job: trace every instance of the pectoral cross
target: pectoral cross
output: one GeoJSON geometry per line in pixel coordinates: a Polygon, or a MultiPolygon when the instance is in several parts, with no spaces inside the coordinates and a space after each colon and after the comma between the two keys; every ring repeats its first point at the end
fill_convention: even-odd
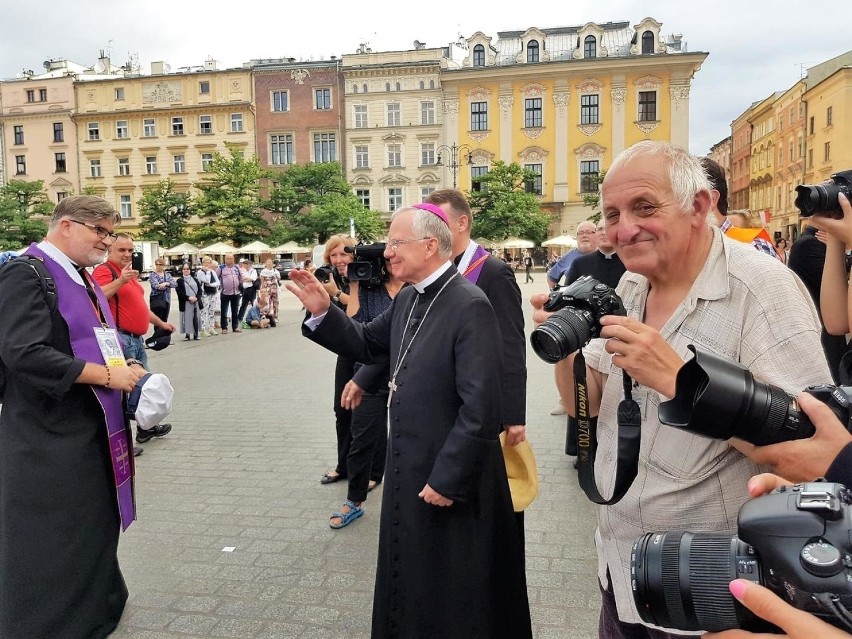
{"type": "Polygon", "coordinates": [[[398,388],[395,382],[395,377],[388,382],[388,386],[390,390],[387,405],[388,408],[390,408],[393,394],[398,388]]]}

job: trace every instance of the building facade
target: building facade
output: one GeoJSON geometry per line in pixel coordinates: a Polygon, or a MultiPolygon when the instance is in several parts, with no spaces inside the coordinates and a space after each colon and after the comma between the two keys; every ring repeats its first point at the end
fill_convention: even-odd
{"type": "Polygon", "coordinates": [[[730,189],[731,177],[731,157],[732,141],[730,135],[723,140],[713,145],[707,155],[707,157],[713,160],[722,167],[725,173],[725,177],[730,189]]]}
{"type": "Polygon", "coordinates": [[[796,238],[798,229],[798,209],[794,206],[796,186],[802,183],[804,175],[806,105],[802,98],[806,87],[803,82],[797,82],[774,101],[776,146],[773,213],[767,227],[773,234],[789,238],[796,238]]]}
{"type": "Polygon", "coordinates": [[[729,210],[743,210],[749,208],[749,192],[751,177],[751,145],[752,129],[749,119],[754,103],[731,123],[731,171],[729,183],[729,210]]]}
{"type": "Polygon", "coordinates": [[[756,214],[761,224],[767,225],[771,219],[774,203],[774,188],[775,176],[774,172],[775,160],[775,126],[776,122],[774,104],[780,94],[776,93],[768,97],[752,108],[749,120],[751,132],[750,172],[749,195],[749,209],[756,214]]]}

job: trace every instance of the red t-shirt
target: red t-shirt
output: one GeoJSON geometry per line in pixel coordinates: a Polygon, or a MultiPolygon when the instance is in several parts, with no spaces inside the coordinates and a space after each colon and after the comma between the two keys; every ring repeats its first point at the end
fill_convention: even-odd
{"type": "MultiPolygon", "coordinates": [[[[145,300],[144,290],[138,280],[133,279],[121,286],[115,295],[109,299],[109,306],[117,325],[120,330],[140,336],[145,335],[148,331],[150,322],[149,309],[145,300]]],[[[92,274],[95,281],[102,287],[109,284],[120,276],[121,268],[109,262],[105,262],[95,268],[92,274]]]]}

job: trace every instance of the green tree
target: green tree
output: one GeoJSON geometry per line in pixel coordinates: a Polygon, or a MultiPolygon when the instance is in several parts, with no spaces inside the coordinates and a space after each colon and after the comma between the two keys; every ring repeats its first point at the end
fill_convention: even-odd
{"type": "Polygon", "coordinates": [[[11,180],[0,189],[0,250],[12,250],[21,248],[35,241],[40,241],[46,235],[48,228],[46,219],[53,209],[41,180],[30,182],[22,180],[11,180]]]}
{"type": "Polygon", "coordinates": [[[141,239],[158,241],[163,247],[171,247],[180,243],[185,238],[188,219],[191,214],[191,198],[189,194],[175,191],[173,182],[168,178],[144,189],[143,197],[137,202],[141,216],[141,239]]]}
{"type": "Polygon", "coordinates": [[[584,206],[589,207],[593,210],[593,214],[587,219],[596,223],[600,220],[602,213],[600,209],[600,186],[606,174],[606,171],[601,171],[592,178],[592,183],[594,187],[594,192],[585,193],[582,197],[584,206]]]}
{"type": "Polygon", "coordinates": [[[269,199],[264,202],[264,207],[277,213],[295,215],[305,207],[322,202],[325,197],[332,194],[345,195],[351,193],[351,188],[344,178],[341,165],[337,161],[327,163],[309,163],[302,165],[294,165],[284,171],[270,173],[269,177],[277,184],[270,190],[269,199]]]}
{"type": "Polygon", "coordinates": [[[215,152],[210,168],[210,177],[194,185],[201,193],[195,200],[194,212],[207,221],[203,228],[194,230],[192,236],[197,242],[202,238],[213,240],[227,240],[240,245],[266,236],[269,232],[269,226],[260,209],[261,203],[259,187],[261,178],[265,176],[259,165],[257,157],[247,159],[241,151],[229,148],[229,158],[215,152]]]}
{"type": "Polygon", "coordinates": [[[476,211],[473,229],[473,237],[500,241],[511,236],[525,238],[538,243],[546,239],[551,215],[541,210],[538,197],[528,191],[528,186],[537,178],[536,174],[523,168],[517,163],[508,164],[497,160],[486,174],[474,179],[474,183],[479,185],[479,190],[468,193],[471,208],[476,211]]]}

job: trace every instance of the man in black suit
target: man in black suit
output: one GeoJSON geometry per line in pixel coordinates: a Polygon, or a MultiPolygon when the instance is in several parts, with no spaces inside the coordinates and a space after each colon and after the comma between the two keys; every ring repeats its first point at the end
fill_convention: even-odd
{"type": "Polygon", "coordinates": [[[497,317],[501,335],[503,356],[502,395],[502,424],[507,433],[507,442],[514,445],[525,439],[526,382],[527,378],[524,321],[521,293],[513,271],[505,262],[489,254],[471,239],[471,231],[474,218],[466,198],[461,192],[455,189],[441,189],[431,193],[424,201],[438,206],[446,213],[452,236],[452,247],[454,263],[460,273],[483,290],[490,302],[497,317]]]}

